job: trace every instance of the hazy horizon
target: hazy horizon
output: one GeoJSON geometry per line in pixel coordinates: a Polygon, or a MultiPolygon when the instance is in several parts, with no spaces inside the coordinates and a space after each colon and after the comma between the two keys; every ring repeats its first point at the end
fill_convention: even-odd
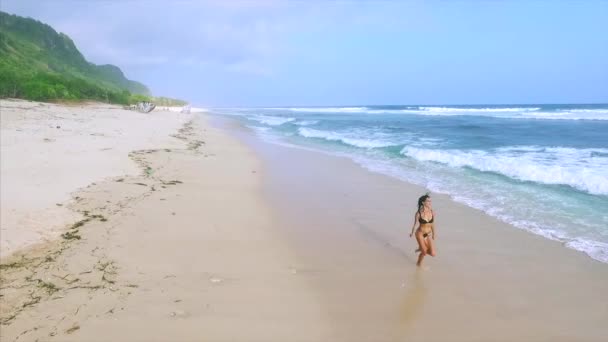
{"type": "Polygon", "coordinates": [[[608,104],[608,14],[608,1],[541,1],[529,2],[467,1],[450,2],[423,1],[308,1],[233,1],[220,3],[208,1],[99,1],[79,2],[64,0],[47,2],[4,0],[1,9],[9,13],[35,18],[70,36],[86,59],[97,64],[116,64],[129,78],[146,84],[154,94],[186,99],[196,106],[207,107],[354,106],[385,105],[465,105],[608,104]]]}
{"type": "Polygon", "coordinates": [[[608,102],[582,103],[570,102],[572,103],[402,103],[398,104],[392,103],[379,104],[381,103],[371,104],[325,104],[321,105],[309,104],[297,104],[274,105],[270,104],[266,105],[236,106],[222,106],[216,105],[207,106],[210,108],[265,108],[269,109],[273,108],[277,109],[286,108],[308,107],[329,108],[346,108],[350,107],[354,108],[359,107],[393,107],[416,106],[425,107],[423,106],[436,107],[445,107],[456,106],[460,107],[473,106],[477,107],[482,106],[502,107],[507,106],[523,106],[527,107],[532,106],[555,106],[564,105],[587,106],[608,106],[608,102]]]}

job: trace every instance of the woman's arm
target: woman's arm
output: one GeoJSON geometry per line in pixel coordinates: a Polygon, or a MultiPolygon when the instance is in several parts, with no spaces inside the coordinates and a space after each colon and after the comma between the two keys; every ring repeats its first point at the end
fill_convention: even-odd
{"type": "Polygon", "coordinates": [[[414,221],[410,235],[411,238],[414,232],[414,230],[418,221],[419,216],[419,212],[416,212],[414,219],[414,221]]]}

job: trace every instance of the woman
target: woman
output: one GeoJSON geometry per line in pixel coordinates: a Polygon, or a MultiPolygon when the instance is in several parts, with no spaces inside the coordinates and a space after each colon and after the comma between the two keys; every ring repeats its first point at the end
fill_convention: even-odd
{"type": "Polygon", "coordinates": [[[434,244],[435,235],[434,226],[434,213],[432,209],[432,205],[430,196],[428,193],[418,199],[418,209],[415,215],[415,218],[410,237],[414,236],[414,230],[418,222],[419,226],[415,232],[415,236],[419,246],[418,252],[420,252],[417,263],[417,266],[421,266],[424,257],[428,254],[434,257],[436,254],[434,244]]]}

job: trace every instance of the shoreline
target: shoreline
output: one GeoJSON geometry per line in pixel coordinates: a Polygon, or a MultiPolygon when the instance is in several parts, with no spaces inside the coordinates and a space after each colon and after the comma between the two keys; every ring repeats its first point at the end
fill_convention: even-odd
{"type": "MultiPolygon", "coordinates": [[[[505,105],[495,110],[466,105],[462,108],[382,106],[322,108],[247,108],[226,110],[218,109],[213,112],[234,117],[256,131],[264,140],[316,150],[338,156],[345,156],[369,170],[422,186],[435,193],[449,194],[454,200],[482,211],[514,226],[562,243],[567,247],[581,251],[593,258],[608,264],[608,237],[605,233],[608,226],[608,187],[606,150],[607,142],[602,133],[608,130],[608,121],[573,120],[534,119],[526,117],[505,118],[502,114],[512,111],[516,115],[527,113],[526,109],[505,105]],[[587,137],[579,140],[577,126],[586,130],[587,137]],[[555,132],[561,132],[565,139],[557,139],[555,132]],[[433,134],[422,133],[432,129],[433,134]]],[[[568,109],[552,105],[537,109],[559,112],[568,109]]],[[[608,113],[604,109],[594,109],[600,116],[608,113]]]]}
{"type": "Polygon", "coordinates": [[[439,341],[448,339],[463,340],[553,340],[564,341],[573,340],[598,341],[608,336],[601,322],[608,318],[608,309],[599,304],[608,301],[608,267],[578,251],[566,248],[559,243],[514,227],[477,210],[451,200],[447,195],[433,194],[438,223],[437,258],[426,257],[422,271],[416,268],[415,240],[409,238],[416,198],[425,192],[424,188],[366,169],[350,159],[312,150],[282,146],[264,141],[253,132],[225,118],[217,117],[217,124],[232,132],[235,137],[252,147],[267,167],[265,181],[265,196],[280,215],[292,248],[306,261],[317,292],[321,293],[339,329],[336,340],[397,340],[402,339],[439,341]],[[371,324],[352,327],[353,321],[365,321],[371,324]],[[386,321],[370,320],[370,316],[385,317],[386,321]],[[375,313],[361,312],[362,307],[375,313]]]}
{"type": "MultiPolygon", "coordinates": [[[[475,215],[480,215],[487,216],[493,219],[503,226],[507,226],[519,231],[523,232],[536,238],[540,237],[544,240],[550,241],[572,251],[583,254],[587,258],[604,265],[608,264],[599,257],[592,255],[589,250],[580,249],[570,246],[571,240],[563,241],[556,237],[552,237],[549,233],[542,231],[538,232],[533,229],[527,227],[523,224],[519,226],[510,220],[505,220],[498,216],[488,213],[489,208],[476,207],[465,201],[461,201],[454,199],[452,194],[441,192],[434,192],[423,186],[409,181],[395,172],[387,172],[383,170],[375,168],[355,158],[351,155],[346,153],[334,151],[329,151],[317,146],[311,146],[301,145],[283,141],[281,137],[272,137],[269,141],[262,137],[250,138],[245,137],[248,135],[257,135],[257,131],[239,122],[235,121],[235,126],[242,126],[239,130],[247,131],[247,134],[237,134],[237,136],[247,144],[280,146],[282,148],[292,149],[306,153],[314,153],[319,154],[333,158],[341,159],[355,167],[360,168],[373,175],[378,175],[382,177],[418,188],[418,193],[421,195],[427,192],[431,193],[435,196],[441,196],[455,204],[463,207],[475,215]],[[255,141],[262,140],[261,144],[255,141]]],[[[228,121],[233,119],[227,119],[221,118],[220,121],[228,121]]]]}
{"type": "Polygon", "coordinates": [[[441,195],[433,195],[437,219],[437,258],[426,258],[423,270],[416,267],[415,241],[408,238],[415,201],[424,189],[365,169],[349,159],[267,143],[233,120],[208,114],[193,115],[172,133],[175,145],[132,151],[137,173],[95,182],[73,194],[80,199],[68,207],[83,217],[57,240],[15,253],[2,266],[0,280],[0,336],[8,340],[91,341],[152,341],[193,339],[259,341],[512,341],[601,341],[607,336],[605,322],[608,317],[608,269],[605,265],[558,244],[510,226],[441,195]]]}

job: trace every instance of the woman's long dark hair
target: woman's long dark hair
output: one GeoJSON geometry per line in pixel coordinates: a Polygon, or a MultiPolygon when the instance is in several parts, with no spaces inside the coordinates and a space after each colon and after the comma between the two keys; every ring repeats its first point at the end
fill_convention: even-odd
{"type": "Polygon", "coordinates": [[[424,194],[426,195],[421,196],[418,200],[418,214],[421,214],[421,211],[424,205],[424,203],[429,197],[430,199],[430,194],[428,193],[424,194]]]}

